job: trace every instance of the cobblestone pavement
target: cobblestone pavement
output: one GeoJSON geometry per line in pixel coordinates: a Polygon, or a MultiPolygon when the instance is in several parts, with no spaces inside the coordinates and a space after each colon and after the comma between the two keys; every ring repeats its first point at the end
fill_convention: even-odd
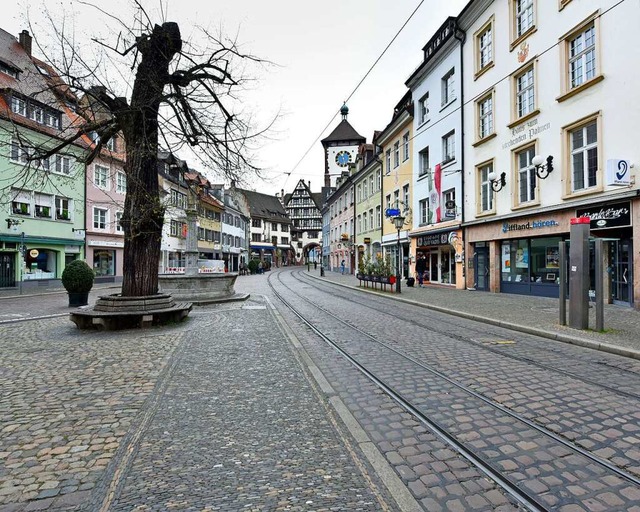
{"type": "Polygon", "coordinates": [[[248,302],[197,309],[185,323],[168,328],[112,333],[80,333],[64,317],[0,325],[0,387],[3,392],[0,404],[0,512],[39,510],[331,510],[397,510],[392,497],[343,431],[342,427],[310,382],[264,300],[256,299],[248,302]]]}
{"type": "MultiPolygon", "coordinates": [[[[640,510],[640,487],[612,475],[562,445],[557,445],[514,419],[497,414],[485,405],[476,406],[458,390],[392,355],[375,354],[381,350],[375,344],[325,318],[318,307],[331,309],[349,323],[371,331],[377,339],[395,340],[394,345],[421,361],[427,361],[438,370],[533,422],[541,424],[578,446],[632,473],[638,474],[640,415],[638,411],[640,384],[640,364],[632,359],[627,367],[622,358],[546,341],[549,349],[566,351],[564,358],[580,362],[572,365],[575,375],[565,376],[563,367],[550,368],[536,367],[517,359],[505,358],[474,343],[462,343],[461,339],[474,329],[474,336],[505,343],[504,347],[521,347],[531,357],[530,343],[545,344],[544,340],[492,326],[485,326],[458,319],[457,328],[443,329],[437,327],[451,317],[427,311],[423,317],[418,310],[380,298],[333,289],[321,295],[304,280],[292,284],[296,290],[320,305],[314,307],[295,299],[296,306],[342,344],[378,376],[408,396],[413,404],[428,411],[429,416],[514,478],[518,483],[537,495],[548,508],[566,510],[592,510],[640,510]],[[597,365],[604,365],[610,382],[622,377],[627,395],[619,396],[620,390],[606,387],[608,380],[589,382],[597,365]],[[360,305],[367,301],[367,306],[386,304],[378,313],[360,305]],[[411,314],[421,321],[411,325],[411,314]]],[[[381,439],[380,447],[387,459],[403,477],[418,499],[430,500],[428,509],[449,510],[454,499],[461,499],[462,510],[474,509],[470,497],[487,506],[486,487],[475,495],[453,485],[459,496],[448,492],[446,483],[429,473],[416,473],[412,467],[419,458],[432,462],[438,452],[429,441],[417,442],[421,433],[394,432],[389,427],[401,428],[399,419],[392,423],[377,418],[379,431],[375,430],[376,418],[370,418],[370,396],[359,398],[352,385],[342,398],[364,424],[373,426],[372,438],[381,439]]],[[[309,336],[307,349],[335,387],[340,379],[352,379],[352,372],[336,370],[336,362],[322,355],[325,351],[309,336]]],[[[453,457],[459,471],[452,470],[446,459],[437,461],[459,481],[473,480],[473,470],[460,475],[464,462],[453,457]]]]}
{"type": "Polygon", "coordinates": [[[0,510],[20,510],[21,506],[14,504],[37,500],[42,507],[55,503],[60,507],[84,501],[95,486],[158,380],[171,353],[180,342],[182,334],[173,328],[140,332],[134,337],[129,333],[116,333],[105,336],[99,333],[80,333],[65,319],[49,319],[0,326],[0,388],[2,392],[0,403],[0,510]]]}
{"type": "MultiPolygon", "coordinates": [[[[578,330],[559,324],[559,299],[521,295],[464,290],[458,290],[449,286],[426,285],[422,288],[406,286],[403,280],[400,295],[390,292],[384,294],[391,300],[407,301],[453,314],[476,318],[490,324],[503,325],[510,328],[517,328],[562,341],[566,341],[611,351],[640,359],[640,310],[621,305],[605,304],[604,311],[604,332],[595,332],[595,307],[589,308],[590,330],[578,330]]],[[[315,278],[327,280],[349,287],[372,290],[359,285],[359,281],[352,275],[342,275],[338,272],[326,271],[324,277],[320,278],[320,269],[312,270],[307,273],[315,278]]]]}

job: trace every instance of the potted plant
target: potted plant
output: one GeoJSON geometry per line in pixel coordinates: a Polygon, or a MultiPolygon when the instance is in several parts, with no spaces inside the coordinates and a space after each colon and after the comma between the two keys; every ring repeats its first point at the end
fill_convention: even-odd
{"type": "Polygon", "coordinates": [[[62,273],[61,280],[64,287],[67,290],[69,299],[69,307],[83,306],[88,304],[88,295],[93,285],[94,279],[94,272],[84,260],[74,260],[67,265],[62,273]]]}

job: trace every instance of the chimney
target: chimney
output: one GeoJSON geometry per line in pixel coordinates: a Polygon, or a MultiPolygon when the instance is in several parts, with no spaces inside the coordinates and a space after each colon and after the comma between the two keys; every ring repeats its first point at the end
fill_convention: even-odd
{"type": "Polygon", "coordinates": [[[19,35],[19,42],[20,44],[28,55],[31,56],[32,52],[32,38],[27,30],[25,28],[19,35]]]}

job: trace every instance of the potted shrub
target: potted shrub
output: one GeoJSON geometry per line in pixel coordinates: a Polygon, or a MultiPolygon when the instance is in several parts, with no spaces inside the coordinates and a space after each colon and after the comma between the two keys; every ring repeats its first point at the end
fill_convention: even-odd
{"type": "Polygon", "coordinates": [[[74,260],[67,265],[62,273],[61,280],[64,287],[67,290],[69,298],[69,307],[83,306],[88,304],[88,295],[93,285],[94,279],[94,272],[84,260],[74,260]]]}

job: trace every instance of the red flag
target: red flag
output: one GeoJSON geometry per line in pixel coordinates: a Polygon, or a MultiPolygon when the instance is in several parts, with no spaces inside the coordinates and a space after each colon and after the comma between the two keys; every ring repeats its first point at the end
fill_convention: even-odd
{"type": "Polygon", "coordinates": [[[437,202],[435,206],[436,218],[436,222],[440,222],[442,218],[441,213],[441,187],[442,173],[440,164],[436,164],[435,169],[435,189],[437,198],[437,202]]]}

